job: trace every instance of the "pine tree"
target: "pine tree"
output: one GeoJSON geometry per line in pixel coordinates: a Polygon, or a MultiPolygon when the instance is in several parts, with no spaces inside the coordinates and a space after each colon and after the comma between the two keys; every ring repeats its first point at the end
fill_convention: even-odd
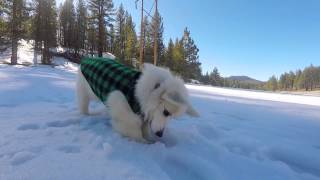
{"type": "Polygon", "coordinates": [[[97,36],[96,28],[93,22],[91,21],[89,21],[88,24],[88,32],[87,36],[88,44],[88,48],[90,52],[91,56],[93,56],[94,55],[97,48],[97,38],[96,34],[97,36]]]}
{"type": "MultiPolygon", "coordinates": [[[[155,17],[153,17],[149,27],[151,30],[151,47],[154,51],[155,40],[154,37],[155,37],[154,33],[157,32],[157,51],[158,53],[157,62],[158,60],[157,64],[163,65],[165,48],[163,41],[163,30],[164,32],[163,20],[159,13],[156,13],[155,17]]],[[[152,60],[154,57],[154,52],[152,55],[152,60]]]]}
{"type": "Polygon", "coordinates": [[[277,79],[274,75],[268,80],[267,84],[267,88],[270,90],[275,91],[278,89],[278,84],[277,79]]]}
{"type": "Polygon", "coordinates": [[[311,90],[311,91],[316,87],[317,81],[317,68],[315,67],[311,64],[309,67],[305,68],[303,72],[304,76],[304,82],[305,80],[304,84],[306,89],[306,91],[311,90]]]}
{"type": "Polygon", "coordinates": [[[280,76],[279,83],[280,89],[285,90],[287,90],[287,73],[282,74],[280,76]]]}
{"type": "Polygon", "coordinates": [[[320,88],[320,67],[319,65],[316,69],[316,88],[320,88]]]}
{"type": "Polygon", "coordinates": [[[24,0],[7,0],[6,4],[2,3],[2,11],[6,13],[6,14],[9,18],[8,26],[9,36],[11,39],[11,44],[12,51],[11,60],[11,64],[17,64],[17,63],[18,41],[26,36],[27,26],[28,12],[26,6],[26,1],[24,0]],[[4,5],[6,5],[6,9],[4,9],[4,5]]]}
{"type": "Polygon", "coordinates": [[[58,14],[57,12],[58,16],[57,27],[58,28],[57,35],[57,43],[62,46],[64,44],[63,35],[63,29],[61,19],[62,21],[62,17],[63,5],[64,3],[61,2],[59,5],[58,10],[58,14]]]}
{"type": "Polygon", "coordinates": [[[115,53],[116,57],[123,62],[125,59],[125,38],[126,34],[125,30],[126,20],[126,13],[122,4],[121,4],[118,10],[116,15],[115,30],[115,53]]]}
{"type": "Polygon", "coordinates": [[[7,23],[5,17],[6,12],[8,13],[9,2],[2,0],[0,0],[0,45],[1,45],[5,43],[4,40],[8,35],[6,34],[8,34],[7,29],[7,23]]]}
{"type": "Polygon", "coordinates": [[[173,62],[174,66],[173,66],[172,70],[183,77],[184,79],[186,76],[187,70],[185,69],[186,65],[186,61],[184,59],[184,49],[182,41],[177,38],[175,41],[173,51],[173,62]]]}
{"type": "Polygon", "coordinates": [[[131,15],[128,15],[127,19],[126,17],[125,30],[125,50],[124,54],[125,58],[124,57],[126,65],[133,65],[133,60],[136,56],[137,52],[137,36],[135,30],[135,26],[133,21],[131,15]]]}
{"type": "Polygon", "coordinates": [[[113,20],[112,16],[113,14],[113,4],[112,0],[89,0],[89,8],[91,12],[91,18],[94,20],[95,26],[99,29],[97,30],[98,34],[97,42],[98,56],[102,57],[106,42],[106,26],[110,27],[112,25],[111,23],[113,20]]]}
{"type": "Polygon", "coordinates": [[[75,50],[77,54],[78,52],[78,50],[81,49],[85,49],[85,45],[87,25],[87,13],[86,6],[84,0],[78,0],[77,7],[77,15],[75,33],[75,38],[76,36],[75,43],[75,50]]]}
{"type": "Polygon", "coordinates": [[[199,61],[199,56],[198,54],[199,50],[196,45],[194,41],[190,36],[190,31],[186,28],[185,27],[184,34],[182,41],[184,50],[184,60],[186,61],[186,65],[185,70],[187,73],[185,74],[185,78],[190,79],[200,79],[201,75],[201,67],[200,69],[201,64],[199,61]]]}
{"type": "Polygon", "coordinates": [[[163,61],[161,61],[161,65],[168,67],[169,69],[173,69],[174,65],[173,50],[174,52],[174,44],[171,38],[170,37],[167,49],[165,51],[165,56],[163,61]]]}
{"type": "Polygon", "coordinates": [[[0,41],[1,39],[0,43],[1,45],[6,32],[6,25],[4,17],[4,14],[6,3],[8,3],[7,1],[5,4],[4,0],[0,0],[0,41]]]}
{"type": "Polygon", "coordinates": [[[222,86],[222,77],[221,77],[219,72],[217,68],[218,67],[214,67],[213,71],[210,73],[209,78],[210,84],[214,86],[222,86]]]}
{"type": "Polygon", "coordinates": [[[153,63],[153,46],[152,37],[153,39],[152,32],[152,28],[150,24],[149,20],[147,16],[145,16],[144,21],[144,63],[153,63]]]}
{"type": "Polygon", "coordinates": [[[202,76],[201,81],[203,83],[208,85],[209,83],[210,85],[210,76],[208,72],[206,72],[206,74],[202,76]]]}
{"type": "Polygon", "coordinates": [[[296,77],[295,73],[292,71],[290,71],[288,75],[288,85],[290,90],[293,90],[294,86],[294,82],[296,77]]]}
{"type": "Polygon", "coordinates": [[[61,36],[63,44],[62,45],[69,48],[74,48],[75,46],[75,39],[77,38],[79,38],[75,36],[76,16],[74,7],[73,0],[65,0],[60,13],[60,17],[61,31],[62,32],[61,36]]]}
{"type": "Polygon", "coordinates": [[[297,70],[295,74],[294,85],[295,90],[297,90],[301,88],[301,83],[300,85],[302,72],[299,68],[299,70],[297,70]]]}
{"type": "MultiPolygon", "coordinates": [[[[143,32],[140,33],[139,42],[139,51],[142,44],[143,59],[143,63],[151,63],[150,50],[150,44],[149,40],[150,34],[149,36],[149,31],[148,24],[149,26],[149,21],[147,16],[146,15],[143,19],[142,28],[143,26],[143,32]],[[140,44],[142,40],[143,37],[143,42],[144,43],[140,44]],[[142,34],[142,38],[141,36],[142,34]]],[[[140,57],[140,52],[139,54],[139,59],[140,57]]]]}
{"type": "Polygon", "coordinates": [[[109,47],[108,45],[108,51],[112,53],[113,54],[115,54],[116,38],[116,36],[114,26],[111,26],[110,28],[108,40],[109,41],[108,43],[109,47]]]}
{"type": "Polygon", "coordinates": [[[6,33],[6,28],[7,30],[6,25],[6,24],[4,20],[3,20],[1,16],[0,17],[0,44],[1,46],[4,42],[5,35],[6,33]]]}
{"type": "Polygon", "coordinates": [[[57,26],[56,17],[57,19],[55,0],[34,0],[34,4],[33,4],[35,12],[34,11],[33,24],[33,36],[35,40],[35,50],[42,50],[42,63],[45,64],[51,64],[50,56],[50,52],[49,49],[56,46],[56,32],[57,26]]]}

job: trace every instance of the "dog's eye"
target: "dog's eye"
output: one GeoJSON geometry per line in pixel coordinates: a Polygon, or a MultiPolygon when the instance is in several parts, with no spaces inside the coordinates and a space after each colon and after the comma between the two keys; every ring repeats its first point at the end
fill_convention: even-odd
{"type": "Polygon", "coordinates": [[[171,114],[168,110],[164,109],[163,114],[166,118],[167,117],[171,115],[171,114]]]}
{"type": "Polygon", "coordinates": [[[154,89],[156,89],[160,87],[160,83],[157,83],[154,87],[154,89]]]}

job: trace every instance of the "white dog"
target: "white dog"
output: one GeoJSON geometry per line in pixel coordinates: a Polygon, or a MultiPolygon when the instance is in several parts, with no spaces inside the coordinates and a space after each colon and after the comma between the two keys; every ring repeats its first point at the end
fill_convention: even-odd
{"type": "MultiPolygon", "coordinates": [[[[106,95],[107,97],[104,103],[107,107],[112,120],[111,121],[112,127],[118,132],[124,136],[143,142],[154,142],[155,138],[161,137],[169,119],[177,117],[185,113],[196,118],[198,114],[191,105],[188,98],[188,93],[183,81],[183,80],[178,77],[173,75],[168,69],[162,68],[149,64],[145,64],[142,72],[136,82],[135,86],[130,90],[134,91],[134,95],[137,100],[141,110],[140,114],[135,113],[132,109],[124,93],[116,89],[106,95]]],[[[81,113],[88,114],[88,108],[90,100],[99,100],[97,93],[94,92],[80,68],[79,68],[76,91],[77,91],[79,109],[81,113]]]]}

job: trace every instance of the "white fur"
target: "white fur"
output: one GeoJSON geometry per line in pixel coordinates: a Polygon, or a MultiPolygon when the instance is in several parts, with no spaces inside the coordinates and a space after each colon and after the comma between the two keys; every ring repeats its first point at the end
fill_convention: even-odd
{"type": "Polygon", "coordinates": [[[78,103],[78,106],[80,113],[84,114],[88,114],[89,112],[89,104],[91,100],[98,100],[98,98],[91,89],[91,88],[83,75],[79,67],[76,84],[76,91],[78,103]]]}
{"type": "MultiPolygon", "coordinates": [[[[112,127],[121,134],[139,141],[145,142],[141,128],[144,122],[150,122],[151,133],[156,133],[159,131],[163,131],[169,119],[177,117],[185,113],[189,114],[191,116],[198,116],[198,114],[191,106],[188,99],[188,93],[183,81],[180,77],[175,76],[167,69],[154,66],[150,64],[145,64],[144,69],[140,78],[137,82],[135,95],[141,107],[142,111],[145,115],[145,119],[140,119],[140,117],[133,112],[124,95],[119,91],[115,91],[109,94],[108,99],[105,103],[108,107],[112,120],[112,127]],[[164,109],[168,110],[172,115],[166,118],[163,114],[164,109]],[[155,88],[156,84],[160,85],[156,88],[155,88]]],[[[90,101],[99,99],[94,94],[80,70],[78,71],[77,85],[78,105],[81,113],[88,114],[89,110],[88,109],[90,101]]]]}
{"type": "Polygon", "coordinates": [[[113,128],[121,134],[125,136],[130,137],[139,141],[144,141],[141,129],[142,125],[142,122],[139,116],[132,112],[131,108],[128,103],[124,95],[119,91],[115,91],[109,94],[107,106],[108,105],[110,108],[109,112],[111,116],[111,123],[113,128]]]}

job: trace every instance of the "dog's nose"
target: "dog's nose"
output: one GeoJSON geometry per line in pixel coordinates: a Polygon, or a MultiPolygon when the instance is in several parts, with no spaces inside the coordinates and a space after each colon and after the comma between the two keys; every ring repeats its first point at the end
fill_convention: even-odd
{"type": "Polygon", "coordinates": [[[162,130],[160,131],[159,131],[155,133],[158,137],[162,137],[163,135],[163,130],[162,130]]]}

